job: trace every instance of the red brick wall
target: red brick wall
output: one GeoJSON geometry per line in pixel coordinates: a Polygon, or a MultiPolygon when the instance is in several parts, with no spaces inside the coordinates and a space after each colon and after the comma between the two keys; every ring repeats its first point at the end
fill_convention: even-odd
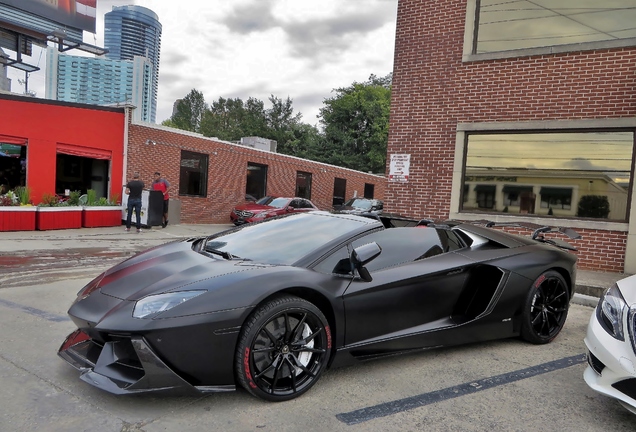
{"type": "MultiPolygon", "coordinates": [[[[636,48],[620,48],[462,63],[466,9],[466,0],[441,0],[434,2],[423,2],[419,0],[399,0],[398,11],[388,155],[395,153],[411,153],[411,162],[409,184],[387,183],[385,198],[388,211],[421,217],[445,219],[449,216],[452,175],[457,123],[478,122],[594,119],[636,117],[636,48]]],[[[627,233],[606,232],[589,234],[589,244],[581,250],[581,267],[614,270],[622,267],[627,233]]]]}
{"type": "Polygon", "coordinates": [[[170,196],[181,201],[181,222],[186,223],[230,223],[229,214],[234,205],[244,201],[248,162],[268,165],[267,194],[279,196],[294,196],[296,188],[296,172],[300,171],[312,173],[311,200],[320,209],[327,210],[332,208],[334,177],[347,179],[346,190],[346,198],[352,197],[356,191],[358,196],[364,195],[365,183],[374,184],[374,198],[384,199],[385,179],[378,176],[279,154],[261,151],[247,147],[225,143],[155,127],[131,124],[129,128],[127,178],[131,178],[134,171],[139,171],[142,179],[149,185],[152,181],[154,172],[159,171],[171,183],[170,196]],[[207,197],[178,196],[181,149],[209,155],[208,188],[207,197]],[[149,139],[156,144],[145,144],[149,139]]]}

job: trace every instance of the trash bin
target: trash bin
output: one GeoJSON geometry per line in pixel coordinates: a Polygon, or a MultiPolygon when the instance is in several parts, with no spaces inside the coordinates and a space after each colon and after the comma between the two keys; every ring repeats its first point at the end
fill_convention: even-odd
{"type": "MultiPolygon", "coordinates": [[[[163,195],[161,191],[154,191],[144,190],[142,193],[141,225],[148,227],[157,226],[161,226],[163,221],[162,219],[163,213],[163,195]]],[[[128,195],[125,194],[125,187],[122,196],[122,220],[125,221],[127,216],[127,207],[128,195]]],[[[136,217],[134,211],[131,219],[133,226],[136,222],[136,217]]]]}

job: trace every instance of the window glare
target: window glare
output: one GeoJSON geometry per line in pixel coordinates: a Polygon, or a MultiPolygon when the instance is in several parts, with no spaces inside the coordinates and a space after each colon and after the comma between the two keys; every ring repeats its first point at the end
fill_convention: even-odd
{"type": "Polygon", "coordinates": [[[615,220],[627,220],[628,195],[631,182],[631,172],[634,132],[603,132],[581,133],[494,134],[468,135],[468,142],[463,190],[463,211],[480,211],[572,217],[594,217],[615,220]]]}
{"type": "Polygon", "coordinates": [[[476,53],[484,53],[570,44],[636,38],[636,3],[632,0],[535,0],[504,1],[500,0],[481,0],[480,3],[477,46],[476,53]]]}

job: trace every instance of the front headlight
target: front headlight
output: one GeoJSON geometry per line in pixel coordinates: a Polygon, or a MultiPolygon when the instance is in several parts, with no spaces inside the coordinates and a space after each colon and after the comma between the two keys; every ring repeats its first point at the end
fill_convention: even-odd
{"type": "Polygon", "coordinates": [[[596,311],[597,318],[603,328],[613,337],[624,342],[623,316],[627,307],[626,303],[623,298],[616,283],[613,286],[606,290],[606,291],[599,301],[596,311]]]}
{"type": "Polygon", "coordinates": [[[136,302],[133,311],[133,317],[138,318],[144,318],[155,315],[173,308],[184,302],[202,294],[207,291],[202,290],[197,291],[187,291],[164,293],[166,294],[153,295],[146,297],[136,302]]]}

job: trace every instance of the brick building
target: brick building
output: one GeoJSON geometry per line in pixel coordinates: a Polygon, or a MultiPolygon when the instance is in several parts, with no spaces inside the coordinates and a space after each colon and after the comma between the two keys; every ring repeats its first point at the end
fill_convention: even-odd
{"type": "Polygon", "coordinates": [[[247,192],[253,192],[258,197],[266,195],[283,196],[302,196],[309,199],[320,209],[330,210],[336,198],[349,198],[355,195],[383,199],[385,183],[384,177],[222,141],[157,125],[131,123],[128,128],[127,165],[126,171],[129,179],[134,171],[139,171],[143,180],[150,183],[154,171],[159,171],[171,184],[171,196],[181,201],[181,221],[185,223],[229,223],[230,212],[234,205],[244,201],[247,192]],[[250,176],[259,175],[258,182],[251,182],[250,176]]]}
{"type": "Polygon", "coordinates": [[[232,207],[244,201],[247,193],[259,198],[266,195],[283,196],[301,196],[309,199],[322,210],[331,209],[334,203],[355,196],[383,199],[385,183],[384,177],[218,140],[187,132],[147,123],[134,123],[131,107],[107,107],[39,99],[9,94],[0,95],[0,185],[10,190],[20,186],[28,186],[34,204],[40,203],[45,195],[63,195],[70,190],[96,190],[97,196],[121,199],[124,185],[137,170],[148,186],[157,170],[171,183],[170,197],[179,203],[170,209],[180,208],[180,221],[184,223],[229,223],[232,207]]]}
{"type": "Polygon", "coordinates": [[[410,155],[410,174],[407,182],[388,181],[385,195],[387,211],[432,218],[473,220],[486,219],[510,222],[529,222],[575,228],[584,238],[572,242],[579,248],[579,268],[636,273],[636,231],[633,156],[636,114],[636,11],[633,0],[618,0],[599,9],[595,1],[567,0],[501,2],[493,0],[442,0],[435,2],[399,0],[398,9],[388,160],[393,155],[410,155]]]}

